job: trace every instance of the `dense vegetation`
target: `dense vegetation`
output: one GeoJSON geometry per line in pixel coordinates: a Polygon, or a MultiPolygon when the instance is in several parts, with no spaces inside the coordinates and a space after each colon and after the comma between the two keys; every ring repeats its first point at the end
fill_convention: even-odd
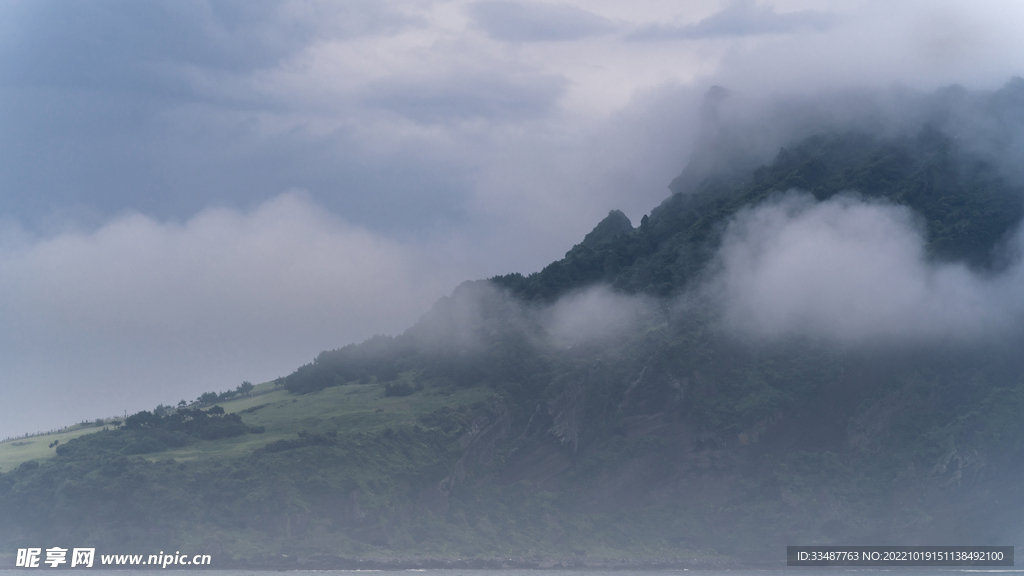
{"type": "Polygon", "coordinates": [[[248,432],[261,433],[263,429],[246,427],[238,414],[225,414],[223,408],[216,406],[205,411],[183,407],[163,415],[147,411],[142,411],[126,418],[122,424],[113,430],[106,429],[100,432],[76,438],[62,445],[56,446],[56,455],[72,459],[79,455],[109,452],[124,455],[147,454],[185,446],[200,440],[213,440],[238,436],[248,432]]]}
{"type": "MultiPolygon", "coordinates": [[[[2,477],[3,519],[15,519],[33,540],[40,537],[66,539],[123,552],[146,550],[147,546],[179,547],[183,550],[205,550],[216,535],[232,532],[233,553],[255,558],[268,552],[268,541],[279,537],[293,546],[320,523],[335,529],[350,529],[363,539],[362,529],[379,523],[378,517],[367,518],[359,512],[360,505],[372,509],[396,505],[408,491],[446,470],[458,457],[456,446],[441,430],[413,428],[347,436],[301,432],[294,440],[272,441],[245,458],[222,461],[179,462],[172,459],[152,460],[129,456],[118,446],[127,445],[113,430],[70,442],[52,460],[42,464],[31,461],[2,477]],[[309,514],[315,510],[319,517],[311,522],[309,514]]],[[[214,416],[196,430],[217,434],[229,433],[226,427],[213,432],[212,422],[239,422],[238,415],[214,416]]],[[[129,431],[129,437],[148,431],[145,438],[162,437],[152,432],[171,425],[146,426],[129,431]]],[[[311,542],[301,552],[315,553],[323,543],[311,542]]]]}
{"type": "MultiPolygon", "coordinates": [[[[1018,335],[992,342],[844,348],[802,337],[766,342],[740,342],[719,329],[716,307],[702,298],[678,299],[703,278],[729,221],[740,211],[795,187],[823,200],[852,190],[865,197],[909,207],[919,216],[931,260],[966,262],[972,269],[995,274],[1009,263],[999,249],[1024,216],[1024,191],[996,162],[958,142],[939,117],[905,133],[887,136],[849,131],[818,134],[786,145],[768,165],[678,179],[671,196],[636,226],[615,210],[562,259],[529,276],[514,274],[461,285],[406,332],[323,352],[280,382],[296,404],[373,387],[378,397],[414,408],[477,389],[487,400],[445,405],[381,428],[315,418],[297,435],[271,440],[233,460],[156,460],[160,450],[259,432],[244,421],[268,402],[231,414],[182,406],[159,415],[144,412],[128,418],[123,426],[67,442],[46,462],[28,462],[0,478],[0,542],[70,536],[113,546],[221,546],[232,556],[254,558],[269,552],[307,557],[325,553],[352,556],[556,558],[715,556],[779,559],[783,545],[801,543],[1000,544],[1021,535],[1024,494],[1024,368],[1018,335]],[[560,334],[551,328],[555,307],[598,284],[614,295],[637,295],[632,322],[608,333],[560,334]]],[[[1024,110],[1020,81],[989,97],[996,104],[1024,110]]]]}

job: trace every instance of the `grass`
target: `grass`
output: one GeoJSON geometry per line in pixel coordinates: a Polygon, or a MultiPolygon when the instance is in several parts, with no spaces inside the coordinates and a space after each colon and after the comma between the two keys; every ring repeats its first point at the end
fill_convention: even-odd
{"type": "MultiPolygon", "coordinates": [[[[224,459],[243,456],[273,441],[296,437],[298,432],[323,433],[335,431],[341,434],[355,432],[372,433],[388,427],[395,428],[413,425],[418,417],[435,411],[445,406],[454,407],[470,404],[487,399],[493,393],[485,386],[454,390],[427,389],[405,397],[385,397],[380,383],[352,384],[328,388],[308,395],[293,395],[282,389],[272,390],[272,382],[256,386],[257,395],[216,403],[230,413],[238,413],[248,426],[264,426],[265,432],[261,434],[246,434],[238,437],[200,442],[178,449],[143,455],[153,461],[171,458],[184,461],[209,458],[224,459]]],[[[6,472],[29,460],[44,461],[54,456],[54,450],[47,447],[55,440],[62,442],[103,429],[90,425],[76,425],[58,433],[14,440],[0,444],[0,472],[6,472]]]]}
{"type": "Polygon", "coordinates": [[[48,446],[56,440],[63,444],[74,438],[99,431],[103,427],[97,427],[90,425],[78,425],[65,429],[60,432],[16,439],[0,443],[0,473],[9,471],[18,467],[21,463],[32,460],[40,461],[52,458],[56,451],[48,446]]]}

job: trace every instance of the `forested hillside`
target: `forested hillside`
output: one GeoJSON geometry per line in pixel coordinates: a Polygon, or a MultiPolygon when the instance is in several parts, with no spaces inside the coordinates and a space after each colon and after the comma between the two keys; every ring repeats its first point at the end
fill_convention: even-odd
{"type": "MultiPolygon", "coordinates": [[[[325,352],[280,381],[274,399],[205,411],[190,408],[69,441],[50,460],[29,462],[0,477],[0,541],[11,547],[75,541],[116,549],[211,548],[247,562],[342,562],[341,557],[419,561],[467,558],[520,565],[727,558],[781,560],[786,544],[1024,544],[1024,356],[1016,316],[1017,229],[1024,214],[1024,188],[993,149],[965,142],[947,110],[949,91],[931,97],[936,112],[903,131],[830,130],[787,142],[769,163],[697,174],[692,167],[673,183],[671,195],[636,226],[614,210],[562,259],[531,275],[512,274],[462,284],[405,332],[325,352]],[[792,221],[824,205],[838,214],[880,214],[895,218],[904,234],[922,241],[920,265],[934,285],[950,279],[1007,298],[991,331],[985,319],[929,324],[895,315],[892,328],[844,333],[832,323],[799,317],[793,329],[751,331],[725,307],[729,251],[742,235],[780,210],[792,221]],[[244,441],[230,459],[179,458],[185,446],[244,441]],[[350,399],[359,410],[300,416],[350,399]]],[[[989,119],[1024,118],[1024,82],[1017,79],[998,92],[972,96],[989,119]]],[[[847,294],[815,294],[823,306],[846,302],[847,294]]],[[[853,236],[884,242],[879,225],[853,236]]],[[[964,303],[967,319],[985,303],[964,303]]]]}

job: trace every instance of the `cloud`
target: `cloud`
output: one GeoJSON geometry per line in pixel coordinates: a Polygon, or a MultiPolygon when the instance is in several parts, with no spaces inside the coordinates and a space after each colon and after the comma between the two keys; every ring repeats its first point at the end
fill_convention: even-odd
{"type": "Polygon", "coordinates": [[[814,10],[807,10],[779,14],[771,5],[758,6],[755,0],[732,0],[724,9],[693,24],[683,25],[650,25],[641,27],[627,37],[632,40],[646,40],[701,39],[719,37],[735,37],[790,33],[808,31],[822,32],[833,26],[836,20],[834,15],[814,10]]]}
{"type": "Polygon", "coordinates": [[[221,73],[240,74],[275,65],[302,52],[310,43],[326,38],[351,39],[369,35],[393,33],[401,28],[421,24],[417,19],[402,14],[385,3],[368,0],[352,0],[341,3],[323,3],[288,0],[249,2],[234,0],[203,0],[184,2],[161,0],[140,4],[124,0],[100,0],[87,4],[68,4],[51,0],[8,3],[2,10],[5,21],[18,23],[5,29],[5,39],[0,45],[4,58],[0,73],[8,84],[86,88],[103,90],[126,89],[163,96],[189,94],[178,73],[185,68],[207,69],[221,73]]]}
{"type": "Polygon", "coordinates": [[[1017,328],[1024,312],[1024,269],[1019,262],[995,278],[975,273],[962,264],[933,262],[926,257],[924,236],[917,218],[909,208],[842,195],[820,203],[810,195],[792,192],[741,212],[728,226],[717,259],[717,274],[705,290],[721,303],[725,324],[736,333],[750,337],[774,339],[799,336],[852,345],[889,345],[898,343],[961,342],[1002,336],[1017,328]]]}
{"type": "Polygon", "coordinates": [[[467,9],[475,24],[486,32],[491,38],[509,42],[539,42],[570,41],[609,33],[618,29],[619,25],[608,19],[569,4],[554,4],[506,0],[480,0],[469,5],[467,9]]]}
{"type": "Polygon", "coordinates": [[[619,293],[605,285],[595,285],[563,295],[554,302],[546,303],[521,301],[506,290],[486,280],[462,282],[449,296],[441,297],[422,318],[400,337],[424,351],[458,356],[483,351],[488,342],[513,340],[533,347],[544,355],[552,349],[563,350],[584,346],[613,346],[635,336],[639,327],[667,321],[666,309],[653,296],[619,293]]]}
{"type": "MultiPolygon", "coordinates": [[[[632,218],[657,203],[672,175],[653,185],[667,171],[607,137],[607,125],[631,116],[658,135],[646,138],[633,132],[631,143],[664,158],[675,152],[676,173],[685,161],[691,127],[677,121],[691,104],[687,98],[658,105],[664,119],[648,119],[649,95],[702,90],[715,81],[738,94],[797,93],[846,84],[906,82],[935,86],[951,80],[1001,82],[1020,69],[1020,50],[1014,50],[1016,18],[997,18],[991,8],[927,3],[816,6],[817,14],[837,12],[840,23],[820,34],[717,36],[694,42],[628,42],[616,33],[510,46],[478,33],[484,15],[512,9],[550,23],[588,21],[596,6],[570,3],[481,4],[402,1],[333,3],[301,0],[250,4],[223,2],[159,2],[139,7],[107,0],[94,5],[52,3],[10,2],[0,9],[0,73],[6,81],[0,111],[9,120],[0,134],[0,178],[5,184],[0,211],[33,225],[53,211],[86,207],[106,217],[128,208],[167,218],[186,218],[212,204],[249,207],[292,187],[308,189],[320,204],[361,225],[389,234],[448,226],[464,230],[509,205],[526,216],[548,219],[547,210],[571,204],[560,218],[580,234],[611,208],[626,208],[632,218]],[[970,48],[967,54],[931,65],[933,36],[946,43],[951,34],[970,48]],[[490,184],[503,177],[503,184],[473,189],[473,182],[490,184]],[[615,149],[631,161],[621,161],[603,149],[615,149]]],[[[720,8],[711,0],[680,7],[657,2],[602,6],[598,17],[627,26],[677,22],[688,14],[709,15],[720,8]]],[[[731,5],[718,14],[775,14],[765,22],[802,13],[747,3],[731,5]]],[[[565,246],[532,256],[533,267],[565,246]]]]}
{"type": "Polygon", "coordinates": [[[971,4],[950,0],[931,2],[914,0],[898,4],[874,1],[835,5],[836,24],[821,33],[762,36],[759,40],[737,38],[717,65],[716,82],[732,89],[744,87],[763,93],[791,93],[812,94],[818,91],[855,87],[870,88],[901,87],[928,90],[955,83],[972,88],[994,88],[1021,72],[1024,58],[1011,48],[1014,38],[1020,34],[1019,24],[1024,7],[1013,3],[991,3],[971,4]]]}
{"type": "MultiPolygon", "coordinates": [[[[362,339],[363,331],[295,330],[291,298],[260,298],[248,292],[284,282],[248,268],[239,271],[238,302],[221,305],[210,285],[165,279],[179,291],[164,296],[169,310],[206,309],[205,315],[160,317],[131,303],[161,292],[152,272],[102,287],[82,270],[77,278],[38,268],[45,247],[65,243],[103,271],[113,263],[80,247],[117,252],[102,240],[122,228],[137,233],[139,250],[163,269],[214,279],[216,275],[185,256],[185,245],[211,258],[218,250],[185,240],[203,219],[219,213],[228,233],[252,240],[258,233],[242,225],[289,188],[308,189],[313,219],[304,222],[344,246],[365,234],[369,251],[398,270],[418,270],[417,261],[450,258],[438,280],[408,272],[431,296],[400,298],[419,313],[458,281],[514,271],[531,272],[562,255],[612,209],[623,209],[634,221],[664,198],[694,146],[700,95],[715,83],[732,91],[723,108],[756,108],[772,97],[799,111],[815,101],[819,117],[851,115],[847,100],[823,106],[806,93],[834,94],[845,86],[906,86],[926,90],[954,82],[991,89],[1023,69],[1017,5],[949,2],[828,2],[724,5],[716,0],[688,2],[583,3],[288,0],[254,3],[211,0],[138,4],[116,0],[73,4],[44,0],[0,5],[0,113],[6,120],[0,135],[0,216],[28,229],[20,241],[4,240],[6,283],[26,308],[5,307],[3,320],[18,321],[3,337],[13,350],[7,382],[78,395],[127,395],[119,384],[149,373],[177,372],[179,385],[206,389],[291,370],[321,349],[362,339]],[[296,351],[288,362],[258,354],[249,373],[238,358],[265,345],[232,336],[243,302],[254,307],[248,334],[276,333],[296,351]],[[687,42],[629,42],[621,32],[649,26],[694,36],[687,42]],[[131,314],[122,314],[104,295],[115,294],[131,314]],[[64,298],[47,307],[42,295],[64,298]]],[[[345,297],[347,309],[327,308],[335,326],[357,326],[380,313],[379,331],[395,333],[413,322],[391,321],[392,305],[348,291],[331,275],[323,281],[345,297]]],[[[771,157],[780,141],[807,130],[778,131],[777,124],[738,134],[748,156],[771,157]]],[[[280,233],[292,252],[346,261],[312,239],[280,233]]],[[[169,399],[148,395],[136,408],[169,399]]],[[[314,328],[320,317],[303,312],[314,328]]],[[[316,295],[298,290],[311,303],[316,295]]]]}
{"type": "Polygon", "coordinates": [[[653,299],[640,295],[627,295],[614,292],[606,286],[596,286],[582,291],[564,296],[544,311],[545,318],[543,324],[552,342],[558,345],[574,345],[582,343],[598,343],[621,336],[631,334],[644,318],[656,313],[658,309],[657,304],[653,299]]]}
{"type": "Polygon", "coordinates": [[[416,247],[386,239],[334,218],[299,193],[286,193],[248,212],[211,208],[182,223],[160,221],[138,214],[123,215],[92,231],[70,231],[40,239],[8,227],[0,247],[0,319],[0,350],[3,434],[63,424],[194,397],[204,391],[232,388],[244,379],[262,381],[287,374],[325,348],[338,347],[380,333],[397,333],[413,323],[439,295],[447,292],[469,272],[459,267],[458,248],[442,243],[416,247]]]}
{"type": "Polygon", "coordinates": [[[380,81],[371,86],[364,101],[368,106],[385,108],[419,122],[431,123],[455,120],[480,119],[492,121],[511,121],[542,117],[554,110],[557,98],[565,91],[566,79],[558,75],[503,74],[491,72],[451,74],[422,78],[397,78],[380,81]]]}

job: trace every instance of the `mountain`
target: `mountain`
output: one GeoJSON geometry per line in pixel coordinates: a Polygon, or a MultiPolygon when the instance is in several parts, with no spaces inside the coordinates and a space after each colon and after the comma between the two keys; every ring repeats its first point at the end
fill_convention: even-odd
{"type": "Polygon", "coordinates": [[[514,274],[464,283],[405,332],[323,352],[289,376],[230,398],[135,415],[118,427],[62,441],[51,458],[28,460],[0,476],[0,541],[9,549],[31,545],[95,545],[109,551],[212,550],[218,557],[259,566],[441,566],[468,557],[481,566],[687,564],[743,560],[781,563],[786,544],[1005,544],[1020,541],[1024,503],[1024,342],[1017,322],[1017,229],[1024,214],[1024,192],[1013,166],[1015,119],[1024,118],[1024,81],[1016,79],[999,91],[978,94],[950,88],[927,97],[924,118],[890,131],[836,125],[794,138],[764,164],[728,153],[729,143],[710,138],[671,187],[672,194],[637,225],[614,210],[560,260],[531,275],[514,274]],[[965,137],[965,110],[998,127],[991,133],[965,137]],[[778,287],[765,309],[759,286],[778,287]]]}

